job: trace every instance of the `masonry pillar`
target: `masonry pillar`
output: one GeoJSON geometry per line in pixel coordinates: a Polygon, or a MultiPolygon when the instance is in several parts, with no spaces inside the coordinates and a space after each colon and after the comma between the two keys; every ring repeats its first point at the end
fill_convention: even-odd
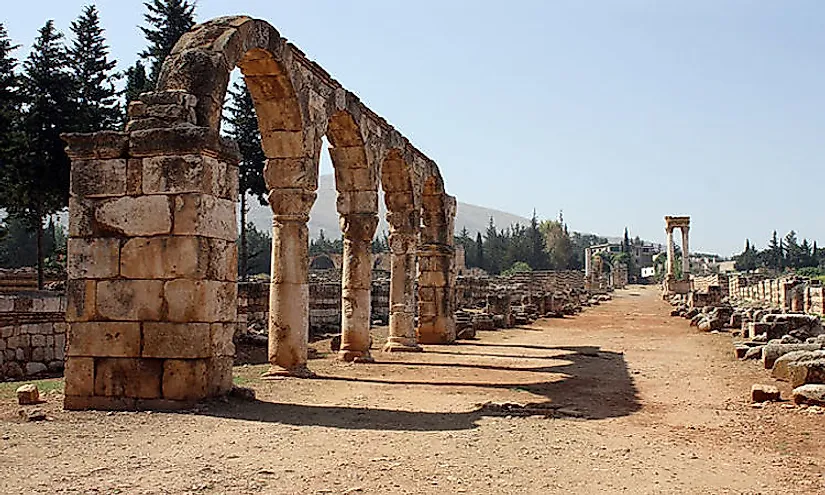
{"type": "Polygon", "coordinates": [[[453,250],[451,246],[435,244],[423,245],[419,252],[419,323],[417,333],[419,343],[436,344],[446,344],[454,342],[456,337],[453,310],[451,302],[450,272],[452,264],[453,250]]]}
{"type": "Polygon", "coordinates": [[[391,254],[391,263],[389,337],[383,350],[387,352],[415,352],[423,350],[417,342],[414,321],[415,315],[414,298],[415,282],[417,237],[415,230],[419,221],[419,217],[414,211],[397,213],[389,213],[388,218],[391,228],[389,239],[391,254]]]}
{"type": "Polygon", "coordinates": [[[371,243],[378,221],[377,215],[373,213],[342,214],[340,222],[343,234],[342,304],[341,345],[338,356],[340,360],[363,362],[372,361],[370,353],[371,293],[372,264],[371,243]]]}
{"type": "Polygon", "coordinates": [[[68,409],[171,409],[191,407],[197,401],[227,393],[232,388],[233,338],[237,317],[237,294],[236,201],[238,193],[238,147],[222,139],[215,129],[195,125],[196,96],[181,91],[144,93],[129,105],[130,121],[125,132],[103,132],[65,135],[71,164],[67,269],[67,340],[64,407],[68,409]]]}
{"type": "Polygon", "coordinates": [[[690,279],[690,268],[689,245],[689,227],[681,227],[682,239],[682,278],[686,280],[690,279]]]}
{"type": "Polygon", "coordinates": [[[673,237],[673,229],[668,228],[666,229],[667,233],[667,278],[671,278],[674,276],[675,254],[675,249],[673,237]]]}
{"type": "Polygon", "coordinates": [[[265,376],[312,376],[307,366],[307,357],[309,326],[308,245],[308,228],[309,211],[315,199],[315,192],[299,188],[280,188],[271,190],[269,194],[269,203],[273,214],[272,251],[270,293],[268,356],[270,367],[265,376]]]}

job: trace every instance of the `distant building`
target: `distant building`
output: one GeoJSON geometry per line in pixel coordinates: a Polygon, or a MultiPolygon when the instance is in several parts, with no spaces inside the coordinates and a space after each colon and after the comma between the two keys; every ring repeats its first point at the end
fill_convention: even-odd
{"type": "Polygon", "coordinates": [[[651,266],[647,267],[642,267],[641,270],[641,278],[650,278],[655,276],[655,268],[654,266],[651,266]]]}

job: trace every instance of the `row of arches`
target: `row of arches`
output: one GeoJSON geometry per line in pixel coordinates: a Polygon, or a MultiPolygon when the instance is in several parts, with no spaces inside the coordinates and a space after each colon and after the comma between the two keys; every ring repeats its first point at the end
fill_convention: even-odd
{"type": "Polygon", "coordinates": [[[369,346],[371,258],[370,246],[378,221],[378,188],[384,188],[392,259],[390,337],[386,350],[419,350],[418,342],[447,343],[455,339],[452,306],[452,246],[455,199],[447,195],[437,165],[412,146],[405,138],[284,38],[268,22],[241,16],[218,18],[197,26],[181,38],[162,67],[157,92],[181,91],[196,96],[196,125],[219,131],[222,106],[232,69],[240,68],[255,104],[266,162],[264,173],[273,220],[273,246],[270,306],[270,361],[272,374],[305,374],[308,320],[307,308],[307,221],[318,184],[318,170],[323,137],[327,138],[338,193],[337,206],[344,238],[342,289],[342,339],[340,357],[346,361],[371,360],[369,346]],[[418,327],[414,327],[416,276],[418,289],[418,327]]]}

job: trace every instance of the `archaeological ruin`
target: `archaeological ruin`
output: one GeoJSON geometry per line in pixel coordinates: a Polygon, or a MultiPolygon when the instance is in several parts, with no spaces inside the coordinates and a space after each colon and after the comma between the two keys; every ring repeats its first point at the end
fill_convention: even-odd
{"type": "Polygon", "coordinates": [[[666,274],[663,285],[663,292],[665,297],[673,296],[677,294],[684,295],[688,294],[691,290],[690,266],[689,251],[689,240],[690,216],[665,216],[667,239],[667,257],[666,274]],[[678,228],[682,235],[682,261],[681,276],[677,277],[676,270],[676,253],[673,235],[674,230],[678,228]]]}
{"type": "Polygon", "coordinates": [[[392,254],[388,351],[418,350],[418,343],[450,343],[456,338],[453,310],[453,221],[456,200],[446,193],[438,166],[266,22],[241,16],[219,18],[196,26],[178,42],[163,65],[156,91],[144,94],[130,105],[127,130],[66,135],[67,151],[72,161],[67,301],[68,334],[65,405],[68,409],[174,407],[226,392],[231,387],[232,339],[237,317],[236,219],[235,204],[238,193],[238,149],[219,135],[222,107],[232,69],[239,67],[254,98],[267,162],[264,172],[273,219],[272,274],[269,291],[269,355],[272,375],[307,376],[308,304],[308,214],[315,198],[322,138],[328,138],[338,193],[337,207],[344,236],[340,359],[369,362],[371,243],[377,225],[379,183],[385,192],[392,254]]]}

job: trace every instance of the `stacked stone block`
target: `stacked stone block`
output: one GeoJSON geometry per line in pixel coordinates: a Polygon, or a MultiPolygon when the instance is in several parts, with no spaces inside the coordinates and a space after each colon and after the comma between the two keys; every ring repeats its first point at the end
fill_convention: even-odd
{"type": "Polygon", "coordinates": [[[228,392],[232,384],[231,369],[234,352],[232,339],[237,323],[237,263],[235,205],[238,189],[237,149],[220,138],[214,129],[195,126],[196,97],[181,91],[146,93],[128,109],[131,119],[126,131],[66,135],[67,151],[72,160],[68,257],[67,307],[68,337],[66,366],[65,407],[69,409],[119,409],[187,407],[195,401],[228,392]]]}
{"type": "Polygon", "coordinates": [[[0,379],[9,378],[15,379],[47,371],[59,371],[63,369],[65,341],[65,298],[61,294],[49,293],[0,294],[0,379]]]}

